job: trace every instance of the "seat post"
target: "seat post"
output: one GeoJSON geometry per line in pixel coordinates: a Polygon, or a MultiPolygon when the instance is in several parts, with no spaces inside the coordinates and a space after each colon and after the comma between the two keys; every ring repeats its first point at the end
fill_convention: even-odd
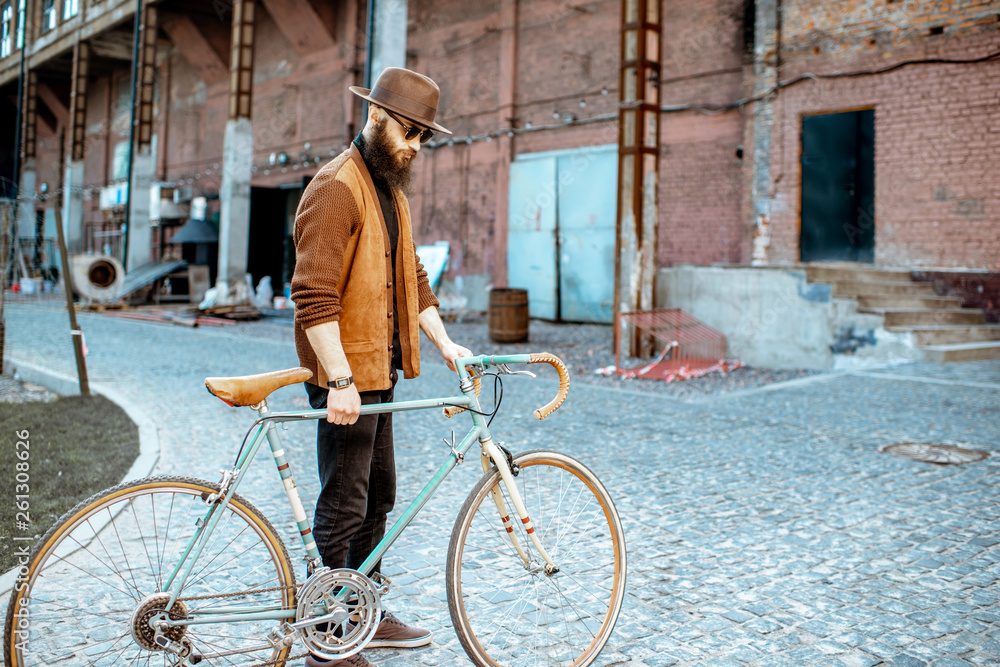
{"type": "MultiPolygon", "coordinates": [[[[272,454],[288,498],[298,530],[310,564],[310,568],[314,569],[323,563],[312,534],[312,528],[309,522],[278,432],[277,425],[272,421],[267,424],[265,432],[272,454]]],[[[252,407],[264,418],[270,413],[265,399],[252,407]]]]}

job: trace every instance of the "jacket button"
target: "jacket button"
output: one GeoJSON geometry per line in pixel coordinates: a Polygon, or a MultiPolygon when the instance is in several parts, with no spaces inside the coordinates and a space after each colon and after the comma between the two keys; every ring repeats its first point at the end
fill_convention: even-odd
{"type": "Polygon", "coordinates": [[[390,318],[391,318],[393,314],[394,313],[390,312],[388,314],[387,312],[387,317],[390,318]]]}
{"type": "Polygon", "coordinates": [[[392,282],[388,282],[390,283],[387,283],[387,288],[391,288],[392,286],[392,282]]]}
{"type": "Polygon", "coordinates": [[[388,257],[390,256],[390,251],[386,251],[385,256],[388,257]]]}

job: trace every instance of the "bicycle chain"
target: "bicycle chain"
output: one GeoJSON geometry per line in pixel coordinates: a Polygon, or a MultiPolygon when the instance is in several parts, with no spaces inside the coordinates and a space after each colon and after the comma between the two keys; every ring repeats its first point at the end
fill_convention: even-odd
{"type": "MultiPolygon", "coordinates": [[[[202,600],[209,599],[234,597],[262,593],[280,591],[290,589],[298,589],[298,586],[288,585],[276,587],[247,591],[240,591],[224,594],[193,596],[178,598],[178,601],[202,600]]],[[[307,657],[311,653],[303,653],[302,655],[290,656],[282,660],[273,660],[250,665],[250,667],[269,667],[287,663],[296,660],[307,657]]]]}
{"type": "Polygon", "coordinates": [[[289,589],[298,589],[298,586],[288,585],[283,586],[247,591],[239,591],[231,593],[227,593],[210,595],[195,596],[176,598],[180,601],[201,600],[219,598],[235,597],[261,593],[279,591],[289,589]]]}

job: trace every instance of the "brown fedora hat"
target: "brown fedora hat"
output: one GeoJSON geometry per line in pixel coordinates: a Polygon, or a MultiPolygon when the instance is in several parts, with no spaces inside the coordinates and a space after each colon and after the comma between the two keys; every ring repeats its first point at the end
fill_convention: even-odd
{"type": "Polygon", "coordinates": [[[350,91],[365,100],[405,117],[417,124],[450,135],[451,131],[434,122],[440,95],[440,89],[434,81],[424,75],[403,68],[389,67],[382,72],[371,90],[357,86],[351,86],[350,91]]]}

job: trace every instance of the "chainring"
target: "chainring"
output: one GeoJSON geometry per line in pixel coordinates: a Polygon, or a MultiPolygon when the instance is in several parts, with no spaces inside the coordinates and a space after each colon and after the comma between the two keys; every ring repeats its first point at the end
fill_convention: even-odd
{"type": "Polygon", "coordinates": [[[333,660],[347,658],[359,652],[371,641],[381,620],[381,602],[379,592],[372,580],[358,571],[344,568],[334,569],[323,567],[315,571],[303,585],[299,592],[296,613],[296,626],[303,621],[325,616],[330,617],[319,623],[299,627],[298,630],[305,646],[317,656],[333,660]]]}

